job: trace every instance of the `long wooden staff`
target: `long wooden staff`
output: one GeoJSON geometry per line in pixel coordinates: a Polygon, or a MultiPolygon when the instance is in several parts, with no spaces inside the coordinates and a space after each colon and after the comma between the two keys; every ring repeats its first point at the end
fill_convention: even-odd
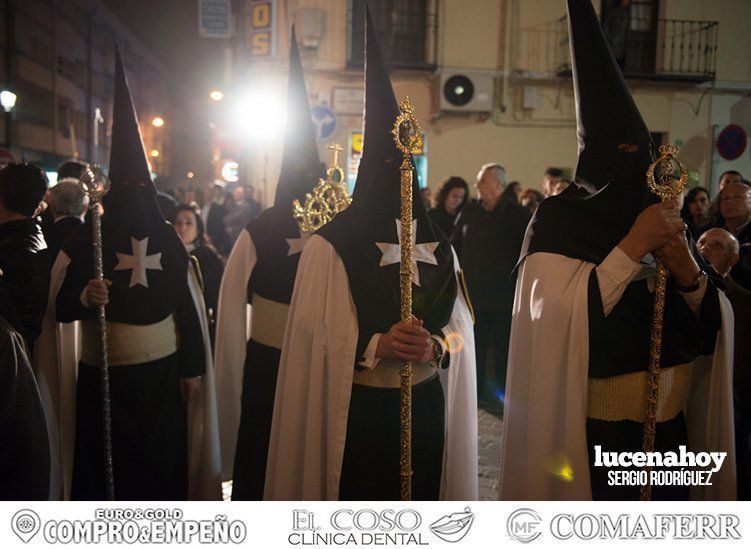
{"type": "MultiPolygon", "coordinates": [[[[663,335],[666,284],[668,276],[667,268],[660,260],[656,260],[657,268],[657,274],[654,293],[654,300],[650,339],[650,360],[648,374],[647,399],[647,409],[643,427],[642,452],[654,452],[655,433],[657,418],[661,350],[663,335]]],[[[665,145],[660,147],[660,156],[649,168],[646,175],[650,191],[660,197],[664,201],[676,199],[683,190],[688,179],[687,170],[675,157],[679,149],[672,145],[665,145]],[[677,181],[674,176],[675,166],[680,170],[680,176],[677,181]],[[658,170],[659,182],[654,179],[655,170],[658,170]]],[[[649,468],[647,468],[647,483],[640,488],[640,499],[645,502],[652,499],[652,487],[649,468]]]]}
{"type": "MultiPolygon", "coordinates": [[[[101,359],[100,363],[102,408],[103,418],[103,434],[105,461],[105,484],[107,500],[114,501],[114,480],[112,447],[111,416],[107,335],[105,305],[97,306],[97,315],[100,331],[101,359]]],[[[102,250],[102,235],[101,226],[102,200],[108,188],[108,180],[98,165],[90,163],[80,180],[81,187],[90,198],[95,276],[97,280],[104,280],[102,250]]]]}
{"type": "MultiPolygon", "coordinates": [[[[418,123],[413,114],[413,107],[408,98],[399,105],[400,113],[396,120],[392,131],[397,147],[403,154],[403,160],[400,167],[401,227],[400,249],[401,253],[400,274],[400,296],[401,322],[408,324],[412,323],[413,238],[412,233],[413,208],[412,195],[413,177],[411,156],[421,145],[422,139],[418,123]]],[[[411,501],[412,491],[412,456],[411,451],[412,429],[412,363],[404,360],[401,364],[400,411],[400,496],[403,501],[411,501]]]]}

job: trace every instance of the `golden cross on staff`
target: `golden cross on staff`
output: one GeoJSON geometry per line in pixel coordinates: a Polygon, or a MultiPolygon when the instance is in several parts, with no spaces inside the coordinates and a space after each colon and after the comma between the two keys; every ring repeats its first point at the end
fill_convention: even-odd
{"type": "MultiPolygon", "coordinates": [[[[401,230],[400,297],[401,321],[409,325],[412,321],[412,285],[413,265],[412,261],[413,251],[412,223],[413,215],[413,177],[411,154],[422,146],[422,138],[418,122],[413,114],[414,107],[407,97],[399,106],[400,113],[395,122],[392,132],[397,148],[403,153],[403,160],[400,168],[401,230]]],[[[406,361],[401,363],[400,410],[400,496],[403,501],[411,500],[412,457],[411,452],[412,428],[412,395],[411,391],[412,379],[412,364],[406,361]]]]}
{"type": "MultiPolygon", "coordinates": [[[[108,351],[107,327],[105,309],[105,305],[99,305],[97,309],[97,318],[100,330],[101,362],[100,366],[102,410],[103,416],[103,434],[105,461],[105,484],[107,500],[114,501],[114,480],[112,446],[108,351]]],[[[79,181],[81,187],[85,194],[89,196],[91,203],[91,215],[95,278],[102,281],[104,277],[103,266],[103,250],[101,225],[102,201],[109,187],[109,180],[99,166],[95,164],[88,164],[79,181]]]]}
{"type": "Polygon", "coordinates": [[[340,212],[347,208],[352,202],[344,180],[345,176],[343,169],[339,165],[339,155],[343,148],[335,142],[327,147],[332,153],[332,162],[326,172],[326,179],[320,179],[311,193],[307,193],[304,205],[301,205],[299,200],[295,199],[293,203],[293,216],[297,221],[301,231],[307,233],[313,233],[327,223],[340,212]]]}
{"type": "MultiPolygon", "coordinates": [[[[666,285],[668,276],[667,267],[657,259],[657,274],[654,293],[654,300],[650,339],[650,359],[648,373],[647,398],[647,409],[643,427],[642,452],[654,452],[654,447],[659,386],[660,362],[663,333],[666,285]]],[[[688,179],[686,168],[675,158],[679,150],[676,146],[668,144],[660,147],[660,157],[650,165],[646,175],[650,191],[664,201],[676,199],[682,192],[688,179]],[[679,178],[675,178],[676,167],[679,172],[679,178]],[[658,180],[655,180],[655,171],[658,171],[658,180]]],[[[651,500],[652,488],[648,467],[648,483],[640,487],[640,500],[645,501],[651,500]]]]}

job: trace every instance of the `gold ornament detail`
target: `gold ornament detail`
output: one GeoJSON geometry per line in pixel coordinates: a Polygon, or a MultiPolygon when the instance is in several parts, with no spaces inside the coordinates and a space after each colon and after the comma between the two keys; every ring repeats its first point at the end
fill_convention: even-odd
{"type": "Polygon", "coordinates": [[[322,227],[351,204],[352,199],[347,190],[344,172],[339,165],[339,155],[343,149],[338,143],[333,143],[327,147],[332,153],[332,162],[326,172],[326,178],[319,181],[312,191],[306,194],[304,206],[297,199],[293,201],[293,216],[297,221],[301,231],[307,233],[312,233],[322,227]]]}
{"type": "MultiPolygon", "coordinates": [[[[650,338],[650,359],[648,371],[647,394],[647,408],[643,426],[642,452],[654,452],[656,421],[658,402],[661,350],[663,335],[666,284],[668,276],[667,267],[657,259],[657,273],[654,292],[654,300],[650,338]]],[[[686,168],[675,158],[679,150],[676,146],[670,144],[659,147],[660,157],[650,165],[646,175],[650,191],[660,197],[663,202],[677,198],[682,192],[688,179],[686,168]],[[678,179],[674,178],[677,170],[680,175],[678,179]]],[[[640,500],[651,501],[652,491],[650,468],[646,467],[648,483],[640,487],[640,500]]]]}
{"type": "MultiPolygon", "coordinates": [[[[400,295],[401,323],[412,324],[412,309],[413,245],[412,230],[413,208],[413,173],[411,159],[411,154],[417,151],[422,144],[422,139],[419,125],[413,114],[414,107],[407,97],[399,106],[400,113],[395,122],[392,132],[397,148],[403,153],[403,159],[400,168],[401,230],[400,295]]],[[[400,496],[403,501],[411,501],[412,459],[411,451],[412,431],[412,364],[408,362],[401,362],[400,381],[400,496]]]]}

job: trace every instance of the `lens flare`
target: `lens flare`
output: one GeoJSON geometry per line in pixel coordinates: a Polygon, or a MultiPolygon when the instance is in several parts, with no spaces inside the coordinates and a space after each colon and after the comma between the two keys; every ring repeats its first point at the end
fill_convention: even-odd
{"type": "Polygon", "coordinates": [[[547,465],[548,472],[564,482],[573,482],[574,478],[574,471],[568,458],[562,454],[557,454],[549,458],[547,465]]]}
{"type": "Polygon", "coordinates": [[[460,333],[456,332],[449,332],[445,337],[448,343],[449,349],[450,354],[457,354],[462,350],[464,345],[464,341],[463,337],[460,333]]]}

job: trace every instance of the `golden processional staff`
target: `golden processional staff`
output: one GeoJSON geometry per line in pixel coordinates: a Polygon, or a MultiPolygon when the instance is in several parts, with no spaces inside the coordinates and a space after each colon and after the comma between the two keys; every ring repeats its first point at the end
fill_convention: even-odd
{"type": "MultiPolygon", "coordinates": [[[[400,113],[397,118],[392,131],[397,147],[403,154],[403,160],[400,167],[401,227],[400,247],[401,251],[400,276],[400,286],[401,322],[411,325],[412,319],[413,237],[412,232],[413,206],[413,172],[411,154],[421,148],[422,140],[419,125],[413,114],[414,107],[407,97],[399,106],[400,113]]],[[[401,500],[407,501],[411,500],[412,457],[411,452],[412,419],[412,367],[412,363],[404,360],[401,364],[400,409],[400,477],[401,481],[400,490],[401,500]]]]}
{"type": "MultiPolygon", "coordinates": [[[[101,359],[100,363],[101,383],[101,393],[103,417],[103,433],[105,464],[105,484],[107,500],[114,501],[114,482],[112,448],[110,395],[109,388],[109,383],[107,333],[105,306],[101,305],[96,308],[100,331],[101,359]]],[[[102,235],[101,226],[102,200],[109,188],[109,180],[97,164],[88,164],[80,179],[80,184],[84,192],[90,199],[95,278],[100,281],[104,279],[102,251],[102,235]]]]}
{"type": "MultiPolygon", "coordinates": [[[[654,300],[650,339],[650,360],[648,374],[647,397],[647,409],[643,429],[642,452],[654,452],[654,446],[659,386],[660,362],[664,320],[665,295],[668,272],[664,264],[657,258],[657,273],[654,292],[654,300]]],[[[686,168],[675,158],[678,151],[677,147],[669,144],[659,147],[660,157],[650,165],[646,175],[650,191],[660,197],[663,202],[676,199],[682,192],[688,179],[686,168]],[[680,175],[676,181],[676,169],[680,175]],[[655,179],[655,170],[658,174],[658,180],[655,179]]],[[[652,499],[652,484],[648,473],[646,484],[641,486],[640,497],[644,502],[652,499]]]]}

